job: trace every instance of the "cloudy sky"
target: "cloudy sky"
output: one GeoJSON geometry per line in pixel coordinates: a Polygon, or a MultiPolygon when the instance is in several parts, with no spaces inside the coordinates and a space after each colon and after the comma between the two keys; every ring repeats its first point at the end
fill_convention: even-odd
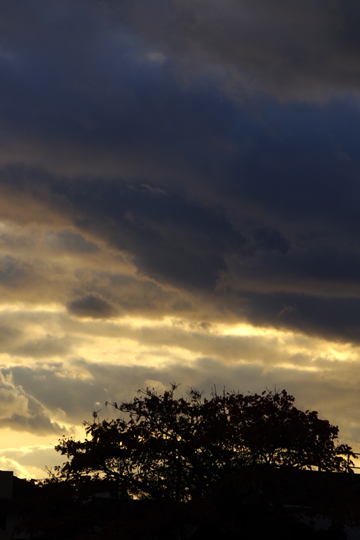
{"type": "Polygon", "coordinates": [[[2,1],[0,8],[0,466],[22,476],[45,476],[44,469],[60,461],[53,447],[62,435],[83,436],[82,424],[97,409],[102,419],[113,414],[104,401],[132,399],[137,389],[151,386],[160,391],[173,382],[181,383],[179,396],[192,386],[210,393],[212,387],[254,392],[283,387],[296,397],[299,408],[313,409],[339,427],[341,439],[360,452],[360,31],[360,4],[354,0],[30,0],[2,1]]]}

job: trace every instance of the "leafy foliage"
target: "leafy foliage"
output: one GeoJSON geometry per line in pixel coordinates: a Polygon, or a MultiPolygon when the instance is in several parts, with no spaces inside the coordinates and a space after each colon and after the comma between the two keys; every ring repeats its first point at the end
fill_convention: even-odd
{"type": "Polygon", "coordinates": [[[248,395],[232,392],[219,396],[215,392],[211,399],[205,399],[199,391],[191,389],[186,397],[175,398],[176,385],[172,385],[169,390],[160,395],[151,389],[139,391],[139,395],[129,402],[110,404],[123,415],[117,419],[99,421],[95,414],[93,422],[86,424],[87,438],[83,441],[62,438],[56,449],[69,460],[62,466],[54,469],[50,482],[65,481],[81,493],[105,492],[118,496],[128,496],[138,499],[170,499],[176,502],[200,499],[208,494],[212,486],[230,474],[248,466],[266,466],[341,472],[350,470],[348,459],[356,457],[349,446],[338,444],[338,427],[318,418],[317,411],[301,411],[294,406],[295,399],[285,391],[248,395]]]}
{"type": "Polygon", "coordinates": [[[302,411],[296,408],[294,398],[285,391],[243,395],[233,392],[217,395],[215,391],[209,400],[198,391],[191,389],[185,397],[175,398],[177,386],[173,384],[169,390],[160,395],[151,389],[142,390],[132,401],[112,405],[121,417],[100,421],[95,412],[93,422],[85,424],[87,439],[80,441],[64,437],[55,448],[68,459],[63,466],[55,468],[35,499],[15,504],[15,510],[23,517],[19,528],[40,538],[56,540],[85,540],[96,537],[108,540],[131,540],[208,539],[230,536],[235,539],[247,536],[283,540],[288,538],[331,539],[345,538],[344,524],[359,523],[359,495],[355,476],[327,472],[347,472],[355,455],[349,445],[338,445],[338,428],[319,418],[316,411],[302,411]],[[318,531],[311,520],[319,516],[325,517],[331,525],[318,531]]]}

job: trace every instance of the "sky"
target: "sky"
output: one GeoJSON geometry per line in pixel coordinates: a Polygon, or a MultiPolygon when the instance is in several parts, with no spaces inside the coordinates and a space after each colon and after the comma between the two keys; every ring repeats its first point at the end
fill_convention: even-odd
{"type": "Polygon", "coordinates": [[[84,437],[83,421],[90,421],[95,410],[103,420],[115,414],[104,402],[132,400],[139,388],[151,387],[160,392],[177,382],[179,398],[192,386],[210,395],[212,388],[249,392],[282,389],[295,396],[298,408],[314,410],[340,428],[340,439],[360,453],[360,216],[360,6],[357,0],[37,0],[2,1],[0,11],[0,467],[22,477],[44,477],[47,469],[62,461],[53,448],[62,436],[84,437]]]}

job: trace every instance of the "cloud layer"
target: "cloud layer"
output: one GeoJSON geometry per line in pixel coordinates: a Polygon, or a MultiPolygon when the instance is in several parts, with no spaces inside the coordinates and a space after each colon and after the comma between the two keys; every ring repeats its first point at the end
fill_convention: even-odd
{"type": "Polygon", "coordinates": [[[0,6],[0,404],[0,427],[9,439],[3,448],[13,448],[10,439],[23,432],[35,461],[27,463],[23,455],[4,451],[2,464],[39,472],[40,450],[78,426],[107,400],[131,399],[136,389],[150,384],[162,389],[172,380],[209,391],[213,383],[257,392],[276,384],[297,395],[300,406],[317,409],[340,427],[352,442],[359,444],[360,428],[356,419],[360,316],[359,171],[360,10],[354,0],[326,1],[205,0],[57,1],[21,1],[0,6]]]}

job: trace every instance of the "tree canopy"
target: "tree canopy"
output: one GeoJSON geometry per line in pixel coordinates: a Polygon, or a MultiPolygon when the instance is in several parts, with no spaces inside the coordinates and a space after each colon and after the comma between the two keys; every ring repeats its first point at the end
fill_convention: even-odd
{"type": "Polygon", "coordinates": [[[338,427],[325,420],[320,419],[316,411],[301,411],[295,405],[295,399],[285,391],[266,391],[259,395],[230,392],[217,395],[215,391],[210,399],[205,398],[198,390],[190,389],[185,397],[174,397],[178,386],[174,384],[161,395],[149,388],[140,391],[132,401],[111,404],[122,416],[101,422],[95,413],[92,423],[85,423],[87,437],[83,442],[64,437],[55,448],[68,459],[64,465],[55,468],[52,474],[51,482],[65,481],[78,490],[105,491],[139,499],[186,501],[204,498],[215,483],[245,467],[264,466],[271,467],[343,472],[348,472],[355,456],[350,446],[338,443],[338,427]]]}
{"type": "Polygon", "coordinates": [[[149,388],[142,390],[130,402],[112,403],[118,418],[101,420],[95,412],[93,421],[85,424],[86,440],[62,438],[56,448],[67,460],[64,464],[52,470],[48,480],[43,483],[38,497],[14,507],[22,517],[20,529],[41,538],[57,540],[87,540],[96,536],[107,540],[168,540],[173,538],[202,540],[222,537],[243,538],[247,536],[283,540],[288,538],[329,539],[345,539],[344,524],[359,523],[359,495],[355,476],[323,472],[349,472],[355,455],[350,446],[338,443],[338,427],[319,417],[316,411],[301,411],[295,405],[295,399],[285,391],[266,391],[261,394],[213,393],[209,400],[198,390],[190,389],[184,397],[176,397],[177,385],[173,385],[161,395],[149,388]],[[311,520],[318,516],[327,517],[331,525],[318,531],[311,520]]]}

